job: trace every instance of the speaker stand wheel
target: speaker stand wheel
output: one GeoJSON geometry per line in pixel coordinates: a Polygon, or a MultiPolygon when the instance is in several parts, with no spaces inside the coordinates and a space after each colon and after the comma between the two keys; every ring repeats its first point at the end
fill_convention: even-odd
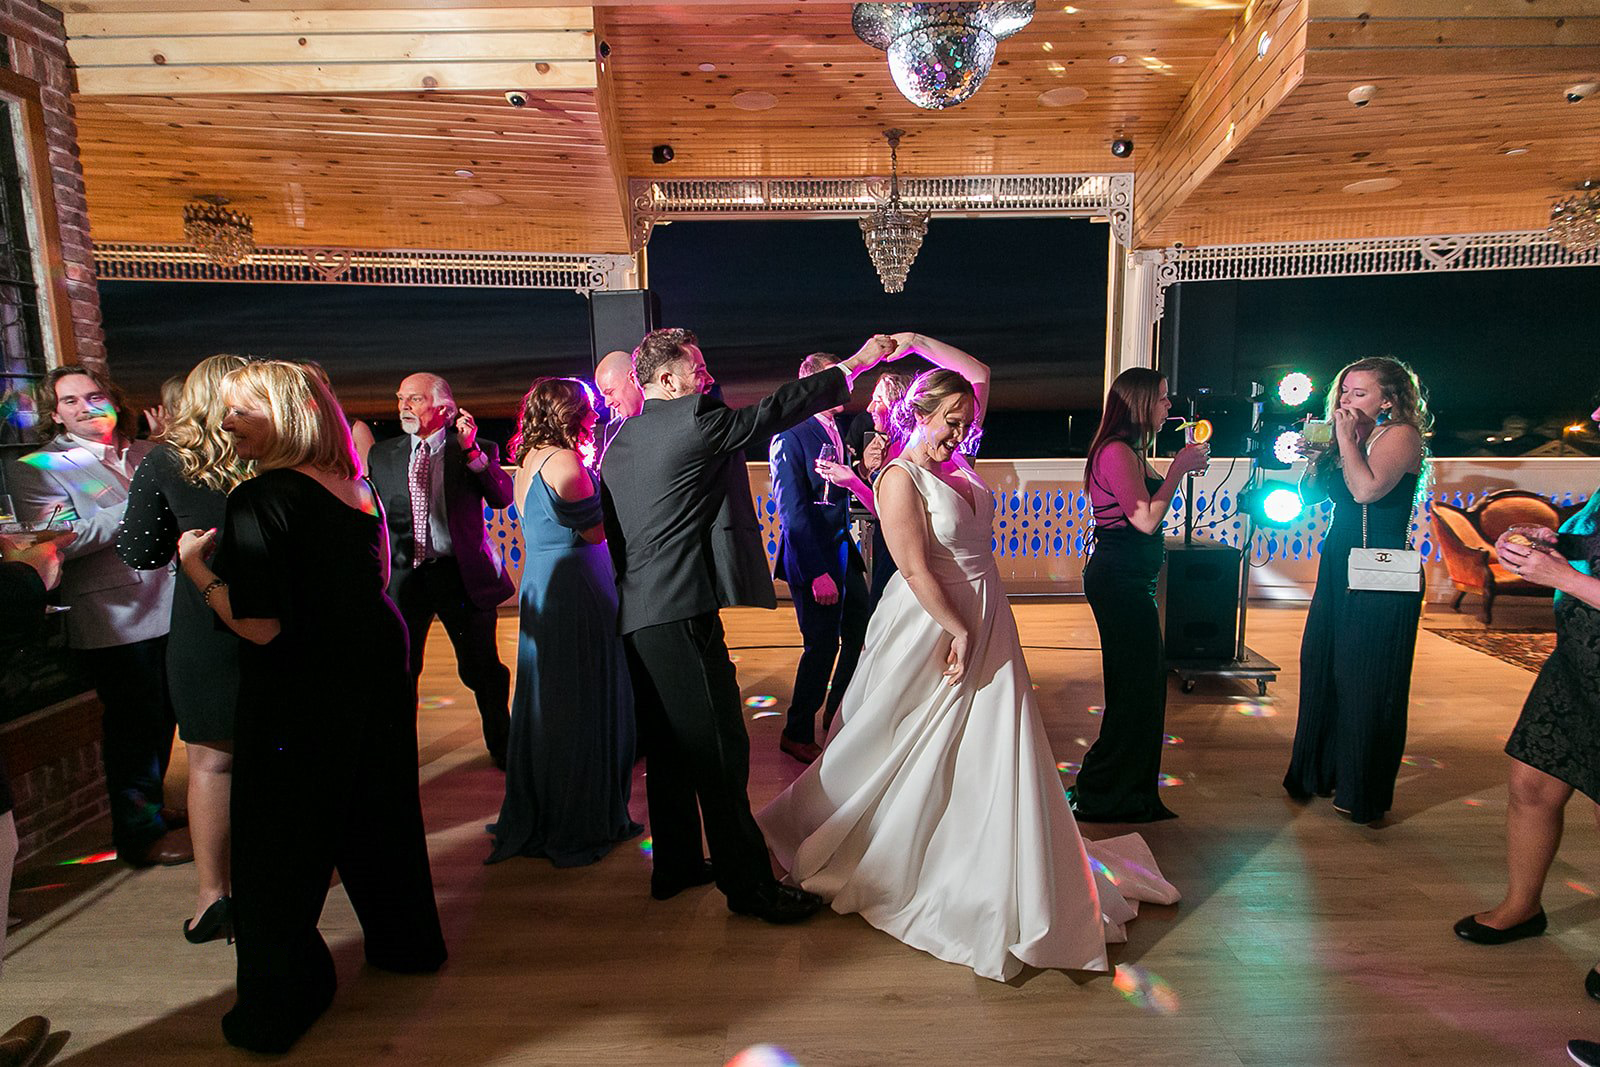
{"type": "Polygon", "coordinates": [[[1257,678],[1258,696],[1265,697],[1268,695],[1268,681],[1264,678],[1257,678]]]}

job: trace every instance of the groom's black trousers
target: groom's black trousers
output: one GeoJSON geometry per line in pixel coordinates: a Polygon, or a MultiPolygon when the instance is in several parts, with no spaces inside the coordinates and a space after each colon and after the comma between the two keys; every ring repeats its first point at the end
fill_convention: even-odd
{"type": "Polygon", "coordinates": [[[639,736],[647,762],[646,786],[655,873],[665,878],[694,873],[702,862],[701,818],[720,890],[734,896],[773,879],[765,841],[751,813],[748,799],[749,741],[744,722],[736,673],[727,651],[721,619],[715,610],[689,619],[645,627],[623,636],[634,690],[639,736]]]}

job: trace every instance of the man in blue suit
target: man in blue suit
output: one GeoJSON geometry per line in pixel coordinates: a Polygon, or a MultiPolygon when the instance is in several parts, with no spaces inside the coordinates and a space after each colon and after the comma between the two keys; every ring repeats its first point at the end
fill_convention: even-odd
{"type": "MultiPolygon", "coordinates": [[[[849,491],[829,484],[815,469],[824,444],[833,446],[835,462],[849,463],[835,420],[840,406],[822,412],[773,437],[770,446],[771,483],[782,523],[774,574],[788,582],[803,642],[786,723],[779,749],[803,763],[812,763],[822,752],[816,741],[815,713],[823,708],[823,728],[826,733],[857,665],[870,615],[864,563],[849,533],[849,491]]],[[[801,378],[826,370],[837,362],[831,354],[814,353],[803,359],[798,373],[801,378]]]]}

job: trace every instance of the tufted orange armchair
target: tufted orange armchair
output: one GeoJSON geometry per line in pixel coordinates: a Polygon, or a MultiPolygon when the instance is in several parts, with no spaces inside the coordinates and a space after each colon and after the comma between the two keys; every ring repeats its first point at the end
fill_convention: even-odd
{"type": "Polygon", "coordinates": [[[1552,597],[1552,589],[1525,581],[1500,564],[1493,547],[1500,534],[1514,524],[1534,524],[1556,528],[1565,517],[1563,511],[1542,496],[1524,490],[1501,490],[1489,494],[1465,509],[1441,502],[1433,503],[1434,525],[1450,579],[1458,591],[1451,607],[1458,611],[1466,593],[1482,595],[1484,621],[1491,624],[1494,599],[1502,595],[1552,597]]]}

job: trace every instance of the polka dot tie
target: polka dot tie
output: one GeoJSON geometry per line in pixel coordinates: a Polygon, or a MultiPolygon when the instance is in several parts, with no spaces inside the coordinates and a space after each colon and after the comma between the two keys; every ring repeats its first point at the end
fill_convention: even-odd
{"type": "Polygon", "coordinates": [[[425,442],[419,444],[413,451],[409,471],[409,482],[411,505],[413,545],[411,564],[413,568],[418,567],[428,558],[431,492],[431,451],[425,442]]]}

